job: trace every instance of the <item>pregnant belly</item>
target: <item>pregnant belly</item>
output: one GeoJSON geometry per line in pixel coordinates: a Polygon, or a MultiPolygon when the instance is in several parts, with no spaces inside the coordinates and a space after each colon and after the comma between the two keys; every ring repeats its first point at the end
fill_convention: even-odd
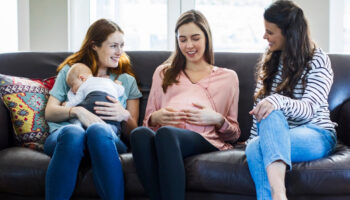
{"type": "MultiPolygon", "coordinates": [[[[199,133],[204,133],[210,127],[206,126],[198,125],[191,124],[187,122],[185,120],[181,122],[181,124],[174,126],[176,127],[185,129],[193,131],[199,133]]],[[[182,102],[170,101],[167,105],[167,107],[170,107],[177,111],[180,111],[186,109],[199,109],[199,108],[194,106],[191,101],[186,102],[182,102]]],[[[209,105],[205,105],[204,103],[204,106],[208,106],[211,107],[209,103],[209,105]]],[[[202,103],[199,104],[203,105],[202,103]]]]}

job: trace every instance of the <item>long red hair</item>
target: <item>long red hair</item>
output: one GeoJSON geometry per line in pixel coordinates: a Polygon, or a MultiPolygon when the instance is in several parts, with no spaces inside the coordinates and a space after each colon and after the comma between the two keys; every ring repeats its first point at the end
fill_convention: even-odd
{"type": "MultiPolygon", "coordinates": [[[[88,66],[91,70],[94,76],[98,73],[98,57],[97,53],[93,49],[93,45],[100,47],[105,40],[107,40],[108,36],[113,33],[117,31],[123,34],[125,33],[122,30],[117,24],[110,20],[104,19],[99,19],[90,26],[86,34],[85,38],[79,51],[73,54],[68,57],[58,66],[57,71],[58,72],[67,64],[70,66],[76,63],[83,63],[88,66]]],[[[114,69],[110,69],[109,72],[114,73],[118,75],[124,73],[130,74],[135,77],[133,70],[132,71],[130,60],[126,53],[123,53],[120,58],[118,63],[118,67],[114,69]]]]}

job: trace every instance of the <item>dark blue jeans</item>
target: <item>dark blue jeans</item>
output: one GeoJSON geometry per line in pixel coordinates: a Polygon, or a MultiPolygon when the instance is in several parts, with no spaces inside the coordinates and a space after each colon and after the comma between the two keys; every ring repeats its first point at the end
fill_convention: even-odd
{"type": "Polygon", "coordinates": [[[81,127],[74,125],[67,125],[55,131],[47,138],[44,146],[44,150],[47,155],[52,156],[46,175],[46,188],[45,195],[47,200],[59,200],[70,199],[75,187],[79,166],[81,161],[84,156],[86,148],[90,157],[92,166],[94,183],[98,193],[102,199],[109,199],[124,200],[124,188],[122,167],[119,158],[118,150],[125,151],[122,147],[126,147],[109,125],[100,123],[96,123],[91,125],[85,130],[81,127]],[[116,146],[119,147],[117,151],[116,146]]]}
{"type": "Polygon", "coordinates": [[[131,134],[131,141],[133,158],[135,163],[135,167],[141,182],[152,200],[185,200],[185,171],[183,159],[190,156],[208,152],[217,151],[219,150],[198,133],[189,130],[178,128],[165,126],[160,128],[156,132],[146,127],[139,127],[133,130],[131,134]]]}

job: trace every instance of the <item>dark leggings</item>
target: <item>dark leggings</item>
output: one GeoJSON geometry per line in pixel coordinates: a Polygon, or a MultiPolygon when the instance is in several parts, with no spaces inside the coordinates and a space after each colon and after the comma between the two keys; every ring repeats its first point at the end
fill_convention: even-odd
{"type": "Polygon", "coordinates": [[[159,128],[156,132],[146,127],[139,127],[133,130],[131,134],[131,138],[132,152],[135,164],[136,170],[142,184],[152,200],[180,200],[185,199],[185,171],[183,159],[190,156],[213,151],[218,151],[218,149],[197,133],[189,130],[166,126],[159,128]]]}

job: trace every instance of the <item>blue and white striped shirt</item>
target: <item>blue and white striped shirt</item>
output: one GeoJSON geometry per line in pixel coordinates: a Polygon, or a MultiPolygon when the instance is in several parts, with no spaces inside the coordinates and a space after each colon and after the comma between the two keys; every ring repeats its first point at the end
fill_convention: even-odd
{"type": "MultiPolygon", "coordinates": [[[[328,95],[332,85],[334,75],[328,55],[319,48],[315,50],[312,60],[309,62],[311,67],[307,74],[305,71],[294,89],[293,93],[295,98],[292,98],[276,93],[276,87],[282,82],[282,70],[283,66],[279,65],[277,74],[273,81],[270,96],[264,98],[274,105],[275,110],[281,110],[286,117],[290,128],[294,128],[303,124],[310,123],[331,131],[335,131],[335,124],[330,119],[330,113],[328,107],[328,95]],[[304,92],[303,90],[302,77],[306,75],[306,85],[304,92]]],[[[251,134],[248,141],[257,136],[257,125],[256,127],[257,120],[253,115],[253,125],[251,129],[251,134]]],[[[255,92],[258,92],[263,85],[259,78],[255,92]]],[[[255,106],[263,99],[257,99],[254,105],[255,106]]]]}

